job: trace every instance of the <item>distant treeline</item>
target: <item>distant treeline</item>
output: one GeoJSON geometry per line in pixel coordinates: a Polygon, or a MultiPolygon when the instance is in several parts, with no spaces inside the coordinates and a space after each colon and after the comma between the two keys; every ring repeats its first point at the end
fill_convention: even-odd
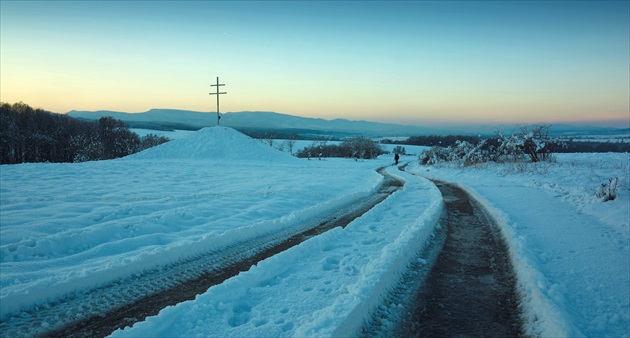
{"type": "Polygon", "coordinates": [[[408,145],[429,146],[431,147],[436,146],[447,147],[456,145],[457,141],[465,141],[469,143],[474,144],[479,143],[482,138],[473,136],[459,135],[450,135],[444,136],[432,135],[427,136],[412,136],[405,140],[401,140],[397,141],[386,139],[382,140],[381,143],[386,144],[401,144],[408,145]]]}
{"type": "Polygon", "coordinates": [[[270,139],[293,140],[317,140],[336,141],[340,141],[343,139],[323,131],[310,130],[306,129],[295,129],[295,128],[271,130],[267,129],[241,128],[236,127],[236,129],[246,135],[256,139],[270,139]]]}
{"type": "Polygon", "coordinates": [[[53,113],[40,109],[34,109],[22,102],[13,104],[0,103],[0,164],[14,164],[28,162],[80,162],[94,160],[102,160],[123,157],[168,141],[165,137],[152,134],[142,137],[131,131],[119,120],[107,117],[92,122],[76,119],[66,115],[53,113]]]}
{"type": "MultiPolygon", "coordinates": [[[[405,140],[393,140],[385,139],[380,142],[384,144],[400,144],[407,145],[451,147],[456,146],[458,141],[465,141],[471,144],[478,144],[481,140],[486,139],[488,145],[499,144],[498,137],[483,138],[474,136],[462,135],[450,135],[444,136],[430,135],[428,136],[412,136],[405,140]]],[[[630,143],[610,142],[593,142],[568,140],[568,141],[557,140],[552,148],[554,153],[594,153],[617,152],[630,152],[630,143]]]]}
{"type": "Polygon", "coordinates": [[[610,142],[596,142],[576,141],[570,141],[559,142],[560,146],[556,147],[555,152],[558,153],[596,153],[619,152],[630,152],[630,143],[610,142]]]}

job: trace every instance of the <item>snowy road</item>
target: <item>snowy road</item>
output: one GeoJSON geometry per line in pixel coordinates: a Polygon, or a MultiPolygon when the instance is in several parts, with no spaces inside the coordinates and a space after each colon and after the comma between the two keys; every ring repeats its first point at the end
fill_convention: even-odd
{"type": "Polygon", "coordinates": [[[413,337],[470,335],[475,336],[513,337],[523,336],[521,314],[519,310],[520,301],[516,291],[515,276],[509,257],[506,244],[495,222],[481,206],[460,188],[455,185],[437,181],[435,182],[442,193],[445,202],[447,235],[444,247],[420,292],[415,297],[415,305],[394,330],[396,336],[413,337]]]}
{"type": "Polygon", "coordinates": [[[440,222],[442,230],[435,233],[435,238],[401,276],[399,283],[385,296],[382,304],[371,314],[370,319],[362,329],[360,337],[373,337],[474,336],[514,337],[523,336],[521,314],[519,310],[519,299],[515,289],[515,276],[510,262],[506,244],[495,221],[481,205],[455,184],[438,181],[434,181],[441,193],[446,208],[440,222]],[[387,304],[400,304],[394,308],[389,308],[387,304]]]}

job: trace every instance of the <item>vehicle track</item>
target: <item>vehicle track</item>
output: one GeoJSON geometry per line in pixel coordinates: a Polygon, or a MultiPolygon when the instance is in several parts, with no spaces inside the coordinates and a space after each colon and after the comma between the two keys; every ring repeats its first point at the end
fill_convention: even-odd
{"type": "Polygon", "coordinates": [[[394,307],[383,306],[375,311],[369,324],[364,327],[362,336],[433,337],[519,337],[524,336],[514,274],[505,245],[496,223],[480,205],[459,187],[444,182],[434,181],[442,193],[446,207],[446,212],[440,224],[447,229],[445,234],[436,233],[437,239],[421,255],[423,264],[412,263],[407,274],[403,275],[399,286],[390,292],[384,304],[401,304],[394,307]],[[437,256],[436,248],[442,248],[437,256]]]}
{"type": "Polygon", "coordinates": [[[402,187],[403,183],[385,172],[384,167],[377,170],[385,178],[375,194],[355,205],[344,205],[322,222],[310,223],[278,233],[269,233],[249,241],[239,242],[217,251],[210,252],[173,264],[144,272],[94,289],[78,292],[55,303],[42,304],[0,323],[0,332],[9,336],[83,337],[106,336],[117,329],[126,327],[157,313],[163,308],[191,299],[204,292],[210,287],[221,283],[227,279],[250,269],[252,265],[322,233],[339,226],[344,227],[382,201],[391,194],[402,187]]]}

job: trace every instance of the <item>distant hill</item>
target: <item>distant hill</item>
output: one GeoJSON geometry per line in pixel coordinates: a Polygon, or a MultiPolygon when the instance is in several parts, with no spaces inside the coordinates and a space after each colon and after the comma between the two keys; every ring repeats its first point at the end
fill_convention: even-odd
{"type": "MultiPolygon", "coordinates": [[[[409,136],[421,134],[444,134],[449,132],[440,129],[375,122],[340,119],[327,120],[319,118],[307,118],[271,112],[247,112],[229,112],[221,115],[221,125],[238,129],[263,131],[264,130],[281,130],[287,132],[295,132],[301,134],[328,134],[338,136],[345,136],[360,135],[372,137],[384,137],[409,136]]],[[[162,130],[172,130],[176,129],[195,130],[216,125],[216,113],[212,113],[169,109],[153,109],[142,113],[130,113],[110,111],[70,111],[67,115],[81,119],[95,120],[102,117],[109,116],[123,121],[131,127],[162,130]]]]}
{"type": "MultiPolygon", "coordinates": [[[[447,135],[451,134],[478,135],[492,136],[497,129],[508,133],[517,127],[513,125],[474,125],[460,126],[428,127],[342,119],[325,120],[327,119],[300,117],[272,112],[245,111],[222,113],[221,125],[245,131],[262,132],[294,133],[303,136],[328,136],[343,137],[359,135],[369,137],[405,137],[417,135],[447,135]]],[[[216,113],[169,109],[152,109],[146,112],[138,113],[131,113],[111,111],[69,111],[68,115],[79,119],[96,120],[106,115],[124,121],[130,128],[140,128],[158,130],[198,130],[205,127],[216,125],[216,113]]],[[[561,124],[553,124],[551,130],[552,134],[568,136],[575,135],[604,135],[629,134],[628,128],[623,129],[561,124]]]]}
{"type": "Polygon", "coordinates": [[[109,116],[127,123],[130,127],[163,130],[172,130],[176,129],[191,130],[197,130],[211,125],[215,120],[217,115],[211,115],[210,113],[206,113],[171,109],[154,109],[141,113],[131,113],[101,110],[99,111],[80,111],[72,110],[66,114],[79,119],[95,120],[109,116]]]}

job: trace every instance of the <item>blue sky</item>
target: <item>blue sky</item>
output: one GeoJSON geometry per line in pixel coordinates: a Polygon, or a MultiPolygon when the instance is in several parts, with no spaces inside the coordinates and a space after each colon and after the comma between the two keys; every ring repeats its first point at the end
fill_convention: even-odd
{"type": "Polygon", "coordinates": [[[545,1],[497,2],[454,1],[438,2],[416,1],[177,1],[44,1],[1,1],[1,98],[3,102],[22,102],[56,112],[75,110],[109,110],[139,112],[154,108],[167,108],[214,111],[216,100],[208,94],[218,75],[228,94],[221,97],[221,111],[262,110],[310,117],[358,119],[413,124],[456,123],[515,123],[607,120],[609,125],[630,124],[630,24],[629,1],[545,1]]]}

